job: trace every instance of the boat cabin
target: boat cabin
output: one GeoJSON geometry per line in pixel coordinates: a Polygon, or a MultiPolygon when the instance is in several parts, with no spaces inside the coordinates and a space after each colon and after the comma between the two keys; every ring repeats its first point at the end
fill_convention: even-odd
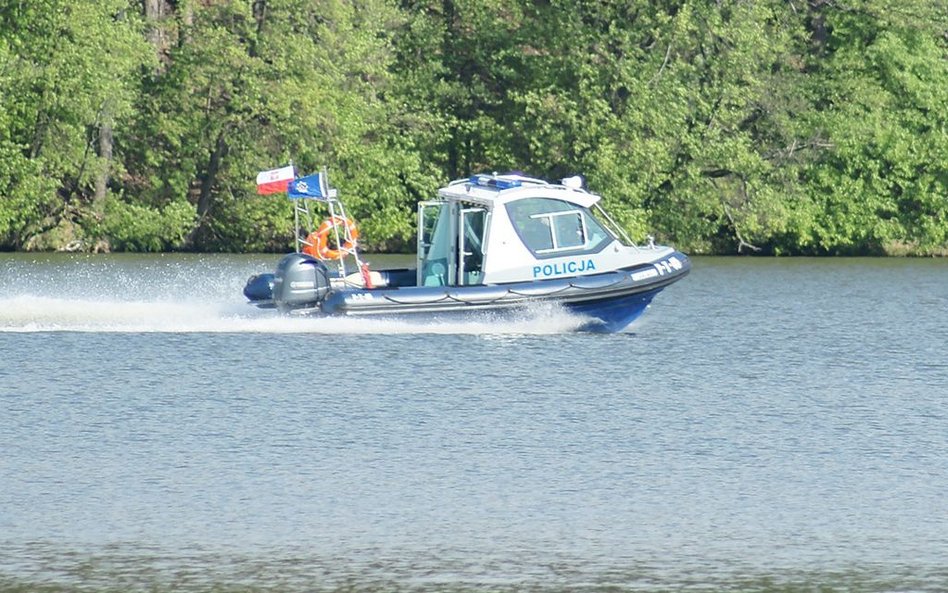
{"type": "Polygon", "coordinates": [[[590,274],[620,268],[629,250],[639,251],[598,204],[600,197],[583,189],[581,177],[566,178],[561,185],[516,174],[482,174],[453,182],[439,191],[437,200],[421,202],[418,207],[417,286],[458,286],[538,280],[590,274]]]}

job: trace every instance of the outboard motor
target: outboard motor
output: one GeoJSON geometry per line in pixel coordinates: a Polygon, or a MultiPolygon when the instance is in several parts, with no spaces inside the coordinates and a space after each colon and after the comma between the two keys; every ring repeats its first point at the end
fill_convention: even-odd
{"type": "Polygon", "coordinates": [[[248,281],[243,291],[244,295],[253,303],[260,307],[268,308],[274,306],[272,301],[273,295],[274,274],[270,273],[253,275],[248,281]]]}
{"type": "Polygon", "coordinates": [[[273,300],[280,311],[284,312],[294,309],[318,307],[330,289],[330,281],[328,269],[323,262],[308,255],[297,253],[292,253],[283,257],[277,267],[273,282],[272,294],[273,300]]]}

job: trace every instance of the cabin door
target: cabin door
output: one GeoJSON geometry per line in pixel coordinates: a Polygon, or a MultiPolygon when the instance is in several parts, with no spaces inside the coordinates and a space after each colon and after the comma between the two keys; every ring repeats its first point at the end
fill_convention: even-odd
{"type": "Polygon", "coordinates": [[[484,240],[487,223],[487,211],[483,208],[460,208],[459,213],[459,219],[457,227],[458,236],[456,242],[458,251],[456,268],[457,272],[456,285],[473,285],[482,283],[484,256],[484,240]]]}
{"type": "Polygon", "coordinates": [[[461,286],[483,283],[484,239],[487,223],[487,210],[479,207],[466,208],[458,202],[423,202],[419,204],[418,230],[418,286],[461,286]]]}
{"type": "Polygon", "coordinates": [[[439,201],[418,203],[417,285],[422,286],[446,286],[454,276],[453,266],[456,259],[453,255],[456,250],[454,242],[457,234],[453,231],[456,218],[450,203],[439,201]]]}

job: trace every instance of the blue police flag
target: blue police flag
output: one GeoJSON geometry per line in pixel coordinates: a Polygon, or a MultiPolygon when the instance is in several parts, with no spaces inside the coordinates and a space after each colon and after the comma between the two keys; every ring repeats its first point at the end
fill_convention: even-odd
{"type": "Polygon", "coordinates": [[[330,197],[328,185],[326,177],[323,173],[317,173],[296,179],[290,182],[287,189],[288,196],[292,199],[307,198],[313,198],[321,200],[326,200],[330,197]]]}

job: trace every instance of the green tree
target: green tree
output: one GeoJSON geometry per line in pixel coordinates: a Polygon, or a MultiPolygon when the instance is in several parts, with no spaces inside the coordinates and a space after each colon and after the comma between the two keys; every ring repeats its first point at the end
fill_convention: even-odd
{"type": "Polygon", "coordinates": [[[447,180],[480,171],[518,169],[550,180],[581,172],[635,238],[652,231],[692,252],[827,253],[948,252],[948,11],[943,3],[907,0],[896,6],[877,0],[600,2],[593,0],[260,0],[209,2],[198,0],[0,0],[0,248],[25,249],[76,247],[136,250],[284,250],[292,243],[289,201],[252,195],[255,172],[292,161],[302,175],[327,167],[370,249],[403,249],[411,243],[415,204],[447,180]]]}
{"type": "Polygon", "coordinates": [[[582,170],[636,236],[654,227],[665,237],[697,251],[742,249],[788,227],[792,218],[774,186],[785,183],[771,156],[796,131],[784,125],[793,108],[792,90],[783,77],[794,74],[788,63],[789,49],[800,32],[777,3],[720,2],[715,4],[678,2],[610,4],[569,0],[538,4],[531,39],[523,46],[535,66],[525,69],[534,74],[533,83],[516,97],[523,110],[519,155],[538,164],[538,170],[559,174],[582,170]]]}
{"type": "Polygon", "coordinates": [[[816,252],[844,253],[881,253],[894,247],[920,253],[943,250],[948,244],[948,61],[944,58],[948,49],[948,8],[919,1],[905,2],[896,7],[870,0],[853,0],[844,4],[814,2],[812,21],[818,24],[810,67],[810,84],[818,85],[811,122],[815,133],[825,138],[824,149],[805,169],[803,180],[820,209],[809,242],[816,252]]]}
{"type": "Polygon", "coordinates": [[[97,224],[104,207],[103,181],[112,164],[99,135],[105,123],[110,130],[121,127],[130,113],[137,90],[137,74],[148,59],[139,19],[127,0],[40,0],[29,2],[8,1],[0,5],[0,75],[4,79],[3,102],[5,115],[0,122],[0,188],[6,200],[0,215],[0,232],[4,243],[15,248],[63,247],[69,241],[80,242],[86,237],[85,228],[97,224]],[[96,184],[100,184],[99,201],[96,197],[96,184]]]}
{"type": "Polygon", "coordinates": [[[411,205],[403,188],[420,166],[420,160],[394,126],[398,119],[386,98],[390,80],[391,32],[397,25],[398,13],[383,0],[355,4],[333,0],[270,0],[251,3],[227,3],[197,6],[177,36],[182,42],[168,50],[169,66],[151,82],[131,154],[134,161],[148,163],[150,172],[135,192],[155,206],[186,200],[193,205],[197,221],[178,248],[259,250],[284,249],[291,243],[290,205],[285,199],[253,197],[252,181],[257,171],[292,161],[303,175],[327,166],[371,245],[404,240],[411,228],[411,205]]]}

